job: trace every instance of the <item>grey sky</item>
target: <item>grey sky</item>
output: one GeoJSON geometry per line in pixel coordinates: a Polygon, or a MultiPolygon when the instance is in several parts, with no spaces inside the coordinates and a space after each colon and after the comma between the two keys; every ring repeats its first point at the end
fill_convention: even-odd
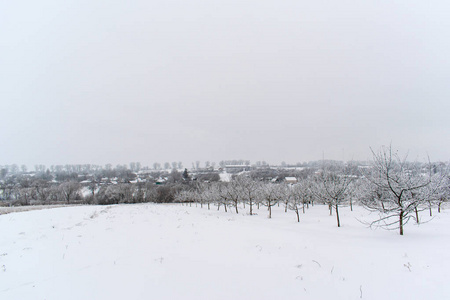
{"type": "Polygon", "coordinates": [[[345,160],[370,158],[370,146],[376,148],[391,141],[394,147],[404,152],[409,149],[413,159],[429,154],[432,160],[449,160],[450,143],[450,1],[275,1],[271,0],[229,1],[143,1],[76,1],[42,0],[38,1],[1,1],[0,6],[0,92],[2,123],[0,130],[0,164],[55,164],[78,163],[113,164],[139,161],[145,165],[155,162],[235,159],[264,160],[272,163],[305,161],[325,158],[345,160]]]}

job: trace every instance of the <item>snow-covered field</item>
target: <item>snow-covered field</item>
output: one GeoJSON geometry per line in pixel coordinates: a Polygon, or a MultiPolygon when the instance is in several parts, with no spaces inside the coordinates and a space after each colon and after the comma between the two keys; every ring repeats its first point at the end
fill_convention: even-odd
{"type": "Polygon", "coordinates": [[[240,215],[193,206],[142,204],[132,205],[67,207],[0,215],[0,299],[55,299],[252,299],[450,299],[450,211],[444,211],[428,223],[418,226],[408,223],[404,236],[399,236],[397,231],[373,230],[358,222],[375,217],[358,207],[352,213],[348,207],[341,210],[342,228],[336,228],[335,216],[329,217],[327,207],[314,206],[301,216],[301,223],[297,223],[294,212],[284,213],[282,207],[275,208],[272,219],[267,219],[267,211],[261,207],[256,216],[248,216],[243,209],[240,215]]]}
{"type": "Polygon", "coordinates": [[[33,205],[29,206],[0,206],[0,215],[3,214],[11,213],[16,212],[22,212],[35,210],[39,210],[53,208],[65,207],[70,206],[75,206],[73,205],[33,205]]]}

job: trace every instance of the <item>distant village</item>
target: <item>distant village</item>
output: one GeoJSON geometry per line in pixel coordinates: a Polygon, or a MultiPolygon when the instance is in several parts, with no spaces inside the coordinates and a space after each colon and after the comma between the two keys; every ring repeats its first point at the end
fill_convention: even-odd
{"type": "MultiPolygon", "coordinates": [[[[118,165],[114,167],[110,164],[103,166],[86,164],[82,165],[59,165],[47,167],[43,165],[36,165],[33,170],[28,170],[26,166],[10,165],[0,166],[0,205],[7,206],[49,204],[107,204],[152,202],[167,203],[177,201],[177,196],[183,191],[199,189],[199,184],[216,183],[230,183],[237,177],[245,177],[256,182],[294,185],[303,180],[321,173],[325,165],[329,169],[340,169],[345,168],[345,176],[356,178],[360,177],[364,169],[370,168],[370,162],[321,160],[306,163],[271,165],[260,161],[253,163],[247,160],[230,160],[217,163],[206,162],[202,164],[198,161],[189,168],[178,162],[160,164],[155,162],[151,167],[143,166],[138,162],[133,162],[127,165],[118,165]]],[[[446,168],[445,163],[434,164],[434,168],[446,168]]]]}

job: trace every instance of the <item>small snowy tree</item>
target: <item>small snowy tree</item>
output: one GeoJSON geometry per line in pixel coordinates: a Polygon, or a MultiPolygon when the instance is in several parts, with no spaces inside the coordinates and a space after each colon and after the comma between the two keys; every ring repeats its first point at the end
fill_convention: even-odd
{"type": "Polygon", "coordinates": [[[401,158],[398,154],[393,152],[391,146],[387,147],[382,147],[376,154],[372,149],[373,157],[372,167],[369,172],[366,172],[365,177],[368,181],[369,187],[372,192],[371,196],[364,199],[363,204],[368,209],[381,212],[380,218],[371,224],[384,227],[399,229],[400,235],[404,235],[404,226],[413,215],[418,216],[417,210],[423,203],[424,197],[417,196],[425,193],[425,189],[431,182],[431,174],[429,164],[425,164],[425,168],[421,168],[420,164],[407,162],[407,156],[401,158]]]}
{"type": "Polygon", "coordinates": [[[436,173],[431,176],[430,184],[427,187],[425,193],[427,197],[427,202],[429,206],[430,216],[432,216],[432,206],[437,206],[439,213],[441,210],[441,206],[444,202],[448,201],[450,194],[450,183],[448,171],[449,170],[445,169],[440,172],[436,173]]]}
{"type": "Polygon", "coordinates": [[[239,184],[241,189],[242,198],[249,206],[249,214],[253,216],[253,207],[255,204],[256,200],[258,196],[258,190],[260,189],[261,185],[260,183],[248,177],[244,177],[240,176],[236,179],[239,184]]]}
{"type": "Polygon", "coordinates": [[[264,185],[261,189],[261,195],[262,205],[268,207],[269,214],[267,218],[271,218],[272,214],[272,207],[277,204],[280,198],[281,194],[280,190],[280,186],[276,184],[269,183],[264,185]]]}
{"type": "Polygon", "coordinates": [[[239,213],[238,208],[239,203],[241,199],[242,195],[241,191],[242,191],[240,183],[236,180],[233,180],[227,184],[226,193],[227,193],[227,197],[231,202],[231,203],[235,208],[235,210],[237,214],[239,213]]]}
{"type": "Polygon", "coordinates": [[[229,197],[228,189],[229,189],[228,185],[229,184],[220,182],[220,183],[215,184],[211,187],[213,187],[213,191],[212,192],[216,193],[218,195],[217,200],[218,210],[219,210],[221,205],[225,206],[224,207],[225,212],[227,212],[227,206],[230,205],[231,200],[229,197]]]}
{"type": "Polygon", "coordinates": [[[337,226],[340,227],[339,207],[345,204],[351,196],[352,191],[351,188],[351,184],[354,179],[347,171],[345,167],[335,167],[334,166],[335,170],[331,171],[325,167],[317,179],[313,191],[314,194],[317,199],[321,200],[329,206],[331,215],[332,210],[334,209],[336,214],[337,226]]]}
{"type": "Polygon", "coordinates": [[[292,195],[291,200],[289,205],[289,209],[294,210],[296,213],[297,217],[297,221],[300,222],[299,209],[301,207],[304,214],[305,212],[305,206],[308,207],[310,202],[312,198],[311,185],[311,183],[309,179],[303,179],[293,186],[291,191],[292,195]]]}

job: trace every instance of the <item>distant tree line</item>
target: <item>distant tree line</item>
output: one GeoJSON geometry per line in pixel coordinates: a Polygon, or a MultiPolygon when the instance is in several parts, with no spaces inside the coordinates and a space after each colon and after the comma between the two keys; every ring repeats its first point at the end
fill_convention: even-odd
{"type": "MultiPolygon", "coordinates": [[[[373,151],[373,159],[370,163],[326,161],[314,163],[310,167],[292,168],[272,168],[263,164],[251,170],[230,176],[225,182],[220,180],[220,174],[209,161],[202,170],[197,164],[190,173],[186,168],[182,172],[177,168],[183,165],[178,163],[166,164],[167,168],[173,167],[171,171],[160,169],[155,164],[153,170],[143,167],[138,163],[131,163],[129,167],[125,165],[112,166],[78,165],[52,166],[49,170],[41,165],[36,166],[35,172],[27,172],[25,165],[20,168],[15,165],[0,169],[0,202],[4,205],[55,204],[111,204],[153,202],[158,203],[168,203],[177,202],[186,205],[198,205],[211,209],[212,206],[237,213],[244,208],[251,215],[263,206],[267,208],[268,217],[272,218],[272,206],[282,205],[285,212],[294,211],[298,222],[310,205],[318,204],[327,205],[330,215],[335,215],[337,226],[341,227],[340,209],[345,206],[353,210],[353,205],[361,205],[370,210],[378,212],[380,217],[369,225],[399,230],[401,236],[404,232],[404,226],[411,220],[420,223],[421,213],[426,210],[431,217],[435,208],[439,213],[443,204],[447,202],[450,196],[450,182],[447,164],[426,162],[408,162],[405,157],[401,157],[389,147],[383,147],[378,151],[373,151]],[[293,184],[285,181],[285,177],[294,177],[297,183],[293,184]]],[[[246,164],[250,162],[242,160],[220,162],[219,166],[246,164]]]]}

